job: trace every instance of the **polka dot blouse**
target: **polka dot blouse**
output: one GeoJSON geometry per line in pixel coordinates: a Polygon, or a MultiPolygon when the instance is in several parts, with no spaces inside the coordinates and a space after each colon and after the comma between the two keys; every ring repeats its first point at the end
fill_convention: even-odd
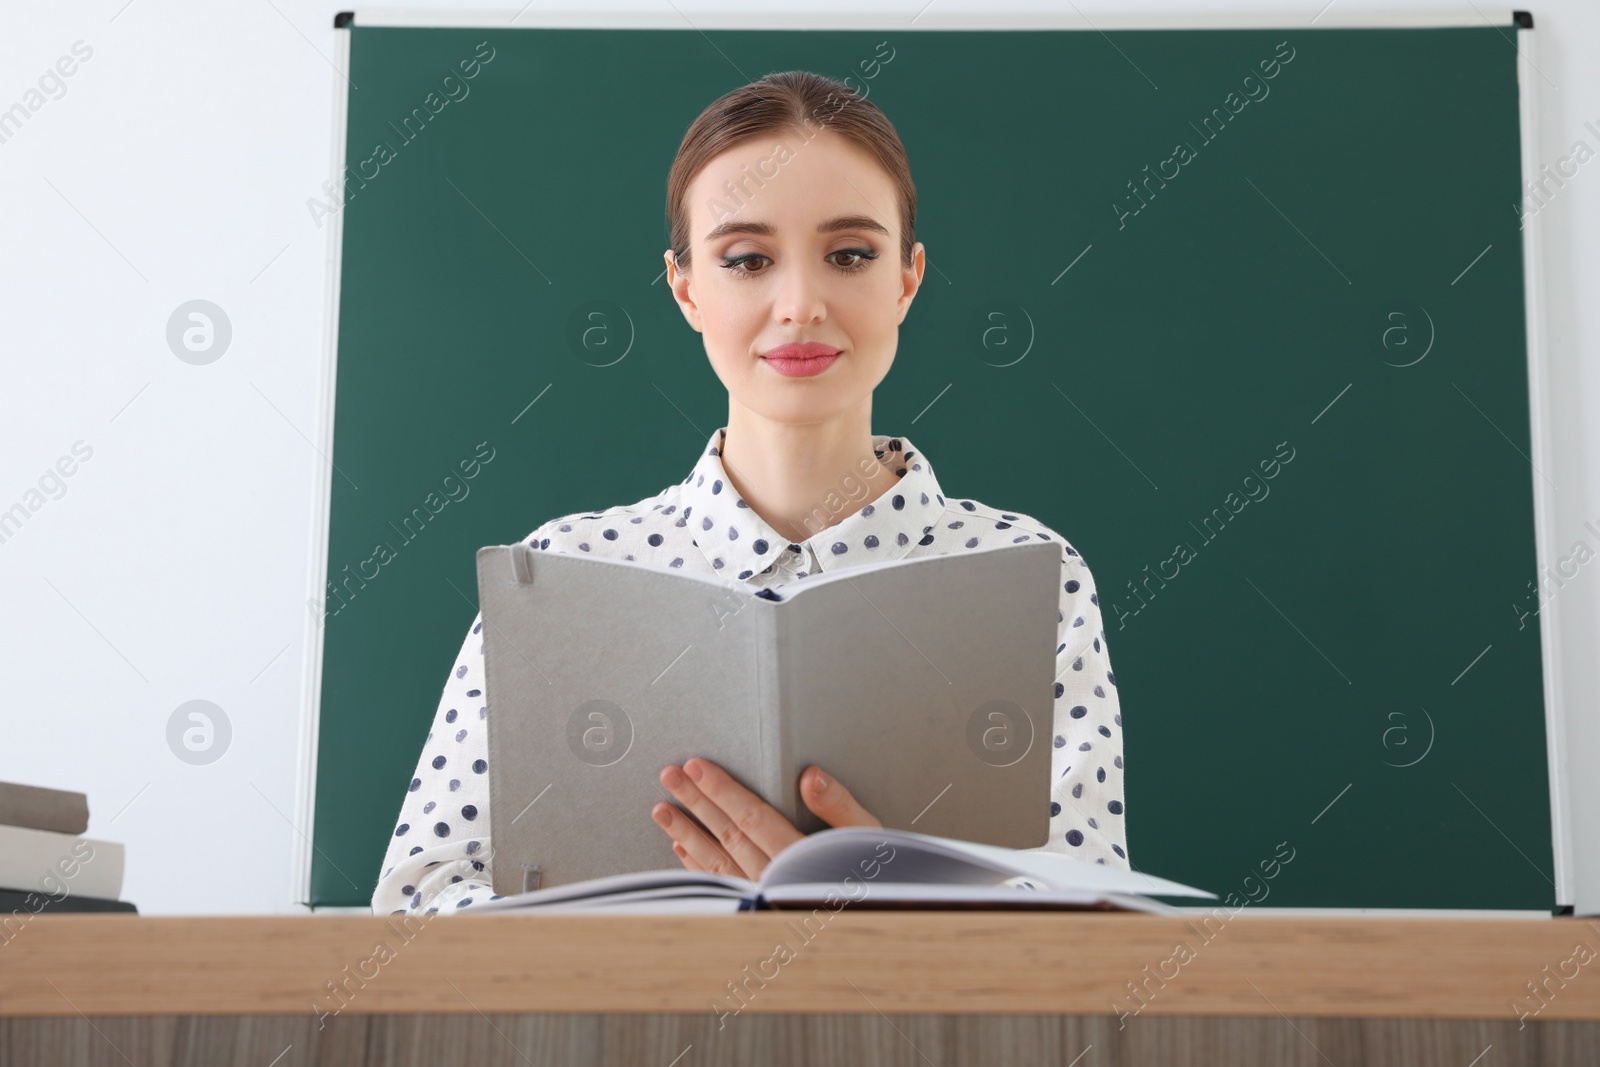
{"type": "MultiPolygon", "coordinates": [[[[1093,862],[1127,868],[1121,716],[1095,585],[1085,561],[1063,537],[1031,517],[944,495],[929,464],[905,437],[873,436],[876,457],[900,477],[896,486],[857,513],[797,544],[766,524],[732,488],[720,458],[725,427],[715,431],[687,479],[635,504],[552,519],[531,533],[525,542],[547,552],[588,553],[705,573],[722,572],[748,587],[752,595],[840,567],[986,548],[1038,539],[1060,543],[1061,559],[1049,843],[1043,847],[1093,862]]],[[[472,624],[452,667],[416,769],[407,787],[372,899],[374,913],[454,912],[493,897],[487,718],[481,614],[472,624]]]]}

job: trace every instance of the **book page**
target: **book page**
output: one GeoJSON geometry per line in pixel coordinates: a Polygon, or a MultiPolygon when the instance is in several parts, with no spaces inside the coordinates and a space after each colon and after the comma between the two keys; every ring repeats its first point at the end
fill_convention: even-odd
{"type": "Polygon", "coordinates": [[[502,897],[479,904],[462,912],[468,914],[502,910],[576,904],[589,908],[611,901],[633,901],[687,896],[718,897],[736,902],[753,896],[755,885],[749,881],[697,871],[667,869],[654,871],[633,872],[566,884],[502,897]]]}
{"type": "Polygon", "coordinates": [[[1026,876],[1056,890],[1086,890],[1098,892],[1214,897],[1212,893],[1138,872],[1080,861],[1060,853],[1009,849],[882,828],[851,827],[823,830],[786,849],[769,865],[761,880],[762,892],[781,885],[803,883],[843,883],[847,877],[857,882],[884,882],[974,886],[997,885],[1011,877],[1026,876]]]}
{"type": "MultiPolygon", "coordinates": [[[[859,900],[844,899],[852,906],[875,909],[921,907],[948,909],[953,907],[1140,911],[1155,914],[1182,915],[1181,909],[1134,894],[1122,894],[1073,889],[1039,889],[1017,886],[973,885],[933,885],[885,882],[868,884],[859,900]]],[[[796,883],[770,887],[762,896],[762,902],[775,910],[826,906],[833,910],[828,898],[840,899],[839,883],[796,883]]]]}

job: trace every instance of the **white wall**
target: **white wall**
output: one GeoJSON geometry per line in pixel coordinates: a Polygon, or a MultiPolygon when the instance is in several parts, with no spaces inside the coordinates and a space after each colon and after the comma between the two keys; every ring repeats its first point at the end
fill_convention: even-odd
{"type": "MultiPolygon", "coordinates": [[[[0,667],[4,671],[0,778],[89,792],[92,835],[128,844],[126,893],[146,914],[289,912],[293,825],[316,392],[324,315],[325,239],[305,208],[328,176],[335,14],[349,0],[94,0],[71,4],[11,2],[0,10],[0,111],[19,101],[80,40],[93,53],[0,149],[0,511],[18,502],[81,439],[93,454],[0,550],[0,667]],[[166,341],[168,317],[190,299],[208,299],[225,310],[234,334],[222,358],[201,367],[178,360],[166,341]],[[182,763],[168,746],[167,723],[178,705],[201,698],[222,707],[233,729],[226,756],[207,766],[182,763]]],[[[1557,541],[1568,546],[1600,512],[1600,424],[1584,425],[1583,411],[1600,409],[1600,381],[1583,364],[1600,331],[1600,162],[1586,166],[1540,215],[1547,237],[1546,303],[1553,380],[1557,541]]],[[[1579,137],[1600,148],[1584,121],[1600,126],[1600,7],[1591,0],[1554,0],[1535,9],[1542,83],[1541,158],[1553,164],[1579,137]]],[[[1587,568],[1559,596],[1572,748],[1600,754],[1600,730],[1592,713],[1600,578],[1587,568]]],[[[1076,0],[1077,9],[1103,27],[1115,12],[1203,14],[1213,6],[1076,0]]],[[[1287,24],[1310,24],[1326,0],[1258,1],[1227,10],[1275,12],[1287,24]]],[[[1600,774],[1577,796],[1579,840],[1600,840],[1600,774]]],[[[836,10],[885,12],[910,22],[927,0],[863,1],[836,10]]],[[[918,23],[957,12],[999,10],[970,0],[937,0],[918,23]]],[[[714,5],[641,0],[639,7],[694,17],[714,5]]],[[[1417,1],[1411,10],[1475,13],[1471,3],[1417,1]]],[[[1390,5],[1337,0],[1324,19],[1390,5]]],[[[1075,10],[1071,4],[1007,5],[1010,10],[1075,10]]],[[[1600,883],[1600,857],[1591,858],[1587,884],[1600,883]]],[[[1472,166],[1467,150],[1440,166],[1472,166]]],[[[508,22],[523,3],[499,4],[508,22]]],[[[766,9],[816,10],[791,1],[766,9]]],[[[439,10],[441,2],[388,6],[439,10]]]]}

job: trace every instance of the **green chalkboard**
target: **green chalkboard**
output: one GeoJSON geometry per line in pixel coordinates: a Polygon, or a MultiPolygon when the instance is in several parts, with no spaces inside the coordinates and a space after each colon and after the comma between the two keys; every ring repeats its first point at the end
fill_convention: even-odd
{"type": "Polygon", "coordinates": [[[873,410],[876,432],[912,435],[950,492],[1033,514],[1073,541],[1095,572],[1125,720],[1127,835],[1135,867],[1266,906],[1547,909],[1556,905],[1539,618],[1518,618],[1537,568],[1522,235],[1516,27],[1262,30],[1012,31],[349,28],[346,202],[329,201],[322,224],[342,226],[327,578],[374,574],[324,618],[310,902],[365,905],[446,675],[475,609],[474,550],[519,538],[551,516],[638,500],[683,477],[727,411],[726,395],[661,280],[666,172],[688,122],[719,94],[774,70],[807,69],[860,84],[896,125],[912,161],[930,267],[873,410]],[[474,74],[447,104],[448,75],[477,60],[474,74]],[[583,330],[604,322],[606,345],[585,344],[583,330]]]}

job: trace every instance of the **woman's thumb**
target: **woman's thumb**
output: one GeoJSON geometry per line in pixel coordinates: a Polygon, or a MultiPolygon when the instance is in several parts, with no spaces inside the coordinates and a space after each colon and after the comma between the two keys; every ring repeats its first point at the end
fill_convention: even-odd
{"type": "Polygon", "coordinates": [[[881,822],[862,807],[842,783],[824,774],[820,768],[813,765],[803,773],[801,783],[802,798],[809,809],[831,826],[882,826],[881,822]]]}

